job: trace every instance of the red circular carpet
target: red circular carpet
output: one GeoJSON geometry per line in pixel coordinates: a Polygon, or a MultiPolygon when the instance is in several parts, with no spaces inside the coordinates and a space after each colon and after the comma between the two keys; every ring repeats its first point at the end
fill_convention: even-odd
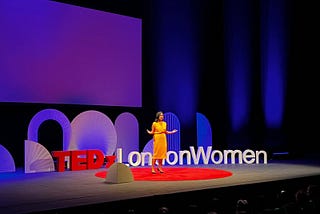
{"type": "MultiPolygon", "coordinates": [[[[172,181],[195,180],[204,180],[222,178],[227,177],[232,175],[232,172],[227,171],[218,169],[206,168],[188,168],[176,167],[164,168],[164,173],[157,172],[156,174],[151,174],[151,168],[150,167],[146,168],[131,168],[132,173],[135,181],[172,181]]],[[[95,176],[105,179],[107,175],[107,169],[106,171],[96,172],[95,176]]]]}

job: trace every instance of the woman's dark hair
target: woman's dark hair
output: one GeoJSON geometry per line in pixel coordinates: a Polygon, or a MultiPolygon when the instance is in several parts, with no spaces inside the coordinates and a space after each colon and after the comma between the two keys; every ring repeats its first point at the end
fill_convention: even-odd
{"type": "Polygon", "coordinates": [[[164,113],[161,111],[160,111],[156,113],[156,116],[155,121],[158,122],[160,115],[164,113]]]}

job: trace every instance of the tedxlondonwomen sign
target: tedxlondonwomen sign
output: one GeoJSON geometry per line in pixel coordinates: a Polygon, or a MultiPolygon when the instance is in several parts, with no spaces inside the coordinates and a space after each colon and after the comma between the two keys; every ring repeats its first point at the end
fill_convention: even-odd
{"type": "MultiPolygon", "coordinates": [[[[184,150],[178,152],[172,151],[167,151],[167,157],[164,164],[173,165],[185,165],[183,164],[191,165],[191,164],[195,165],[202,164],[206,165],[211,164],[237,164],[267,164],[267,152],[262,150],[258,151],[254,151],[249,149],[243,151],[239,150],[212,150],[212,146],[208,146],[205,151],[203,147],[199,147],[196,152],[195,147],[190,147],[190,151],[184,150]]],[[[70,171],[80,170],[97,169],[104,166],[107,168],[115,162],[122,163],[122,149],[118,148],[115,156],[105,156],[101,150],[84,150],[62,151],[55,151],[51,153],[56,160],[56,171],[63,172],[69,166],[70,171]]],[[[133,151],[128,154],[128,166],[143,166],[151,164],[152,154],[149,152],[141,152],[133,151]]]]}

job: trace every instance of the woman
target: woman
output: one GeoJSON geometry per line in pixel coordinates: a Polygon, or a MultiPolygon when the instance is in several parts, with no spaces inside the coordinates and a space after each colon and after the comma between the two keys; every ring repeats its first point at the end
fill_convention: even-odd
{"type": "Polygon", "coordinates": [[[153,121],[151,131],[147,129],[147,132],[152,135],[153,135],[153,146],[152,167],[152,173],[154,174],[156,173],[155,168],[156,161],[158,163],[158,167],[157,168],[160,173],[164,172],[162,168],[163,161],[167,156],[166,157],[167,151],[167,143],[166,134],[172,134],[177,132],[177,130],[175,129],[171,131],[167,131],[167,124],[164,120],[164,116],[163,112],[160,111],[156,113],[156,117],[154,123],[153,121]]]}

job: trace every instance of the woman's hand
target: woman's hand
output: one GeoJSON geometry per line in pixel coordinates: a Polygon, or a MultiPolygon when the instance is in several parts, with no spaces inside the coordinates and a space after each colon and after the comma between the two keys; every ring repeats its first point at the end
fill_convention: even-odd
{"type": "Polygon", "coordinates": [[[151,131],[147,129],[148,130],[146,130],[148,134],[153,134],[152,131],[151,131]]]}
{"type": "Polygon", "coordinates": [[[173,130],[168,132],[169,134],[173,134],[177,132],[179,130],[175,129],[173,130]]]}

